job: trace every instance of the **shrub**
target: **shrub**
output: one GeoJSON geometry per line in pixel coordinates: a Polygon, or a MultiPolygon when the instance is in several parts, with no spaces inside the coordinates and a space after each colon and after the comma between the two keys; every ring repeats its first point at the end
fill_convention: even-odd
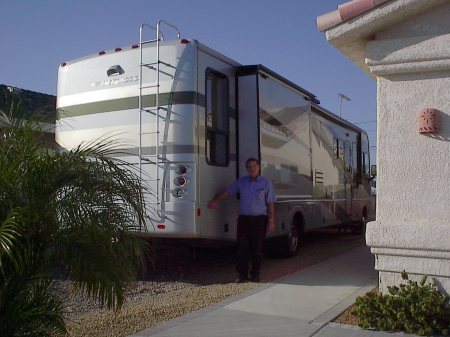
{"type": "Polygon", "coordinates": [[[422,336],[436,334],[449,335],[450,327],[450,307],[449,305],[450,297],[440,293],[436,286],[430,283],[426,283],[427,276],[423,276],[420,283],[408,279],[407,272],[402,272],[402,278],[408,282],[396,286],[388,286],[388,294],[376,294],[372,292],[356,299],[355,308],[352,312],[359,320],[359,326],[365,329],[400,331],[407,333],[417,334],[422,336]]]}

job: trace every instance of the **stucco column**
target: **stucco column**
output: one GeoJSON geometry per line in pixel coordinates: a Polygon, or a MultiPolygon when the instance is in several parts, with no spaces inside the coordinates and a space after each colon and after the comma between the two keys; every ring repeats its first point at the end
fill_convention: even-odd
{"type": "Polygon", "coordinates": [[[386,291],[386,286],[400,282],[400,273],[403,269],[411,275],[429,275],[445,293],[450,294],[450,34],[435,36],[420,36],[370,41],[366,46],[366,63],[377,78],[378,133],[377,138],[377,208],[376,221],[368,223],[366,234],[366,241],[376,258],[375,267],[379,272],[379,284],[382,291],[386,291]],[[418,114],[422,108],[434,108],[440,111],[441,123],[441,132],[431,135],[418,134],[418,114]]]}

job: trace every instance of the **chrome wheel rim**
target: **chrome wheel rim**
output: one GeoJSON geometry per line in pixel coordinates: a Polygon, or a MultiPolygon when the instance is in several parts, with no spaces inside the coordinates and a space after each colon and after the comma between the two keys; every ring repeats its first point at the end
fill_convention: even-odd
{"type": "Polygon", "coordinates": [[[298,246],[298,232],[296,227],[294,226],[292,226],[288,236],[288,247],[291,252],[295,252],[297,250],[298,246]]]}

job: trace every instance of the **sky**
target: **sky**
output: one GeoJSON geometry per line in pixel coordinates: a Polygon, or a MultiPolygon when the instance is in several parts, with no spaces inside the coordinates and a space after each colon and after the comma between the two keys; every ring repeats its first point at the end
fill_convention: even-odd
{"type": "MultiPolygon", "coordinates": [[[[339,93],[345,94],[351,101],[342,100],[341,116],[368,131],[371,149],[372,163],[375,163],[376,149],[376,82],[327,42],[324,33],[317,31],[316,16],[335,10],[345,0],[121,0],[0,0],[0,83],[29,90],[56,95],[58,65],[64,62],[118,47],[131,45],[139,41],[139,28],[142,23],[155,25],[161,18],[179,27],[182,38],[194,39],[244,65],[261,64],[315,94],[325,108],[339,115],[340,101],[339,93]]],[[[169,40],[171,31],[167,31],[165,38],[169,40]]]]}

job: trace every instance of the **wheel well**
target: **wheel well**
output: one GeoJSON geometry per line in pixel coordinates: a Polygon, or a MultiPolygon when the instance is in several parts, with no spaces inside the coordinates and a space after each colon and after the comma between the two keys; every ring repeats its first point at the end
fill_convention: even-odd
{"type": "Polygon", "coordinates": [[[365,205],[363,208],[362,216],[366,218],[367,218],[367,209],[365,205]]]}
{"type": "Polygon", "coordinates": [[[292,224],[296,226],[299,231],[302,232],[304,231],[304,225],[305,225],[304,221],[304,217],[302,213],[300,212],[296,212],[293,218],[292,224]]]}

